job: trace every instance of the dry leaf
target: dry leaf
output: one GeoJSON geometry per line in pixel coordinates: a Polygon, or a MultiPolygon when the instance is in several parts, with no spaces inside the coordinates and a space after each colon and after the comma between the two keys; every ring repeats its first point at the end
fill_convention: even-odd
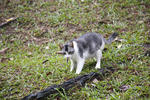
{"type": "Polygon", "coordinates": [[[96,85],[94,84],[90,84],[94,87],[96,87],[96,85]]]}
{"type": "Polygon", "coordinates": [[[93,81],[93,83],[98,83],[98,79],[97,81],[96,77],[93,81]]]}
{"type": "Polygon", "coordinates": [[[1,50],[0,49],[0,54],[5,54],[8,49],[9,48],[5,48],[1,50]]]}
{"type": "Polygon", "coordinates": [[[121,91],[125,91],[129,89],[130,87],[130,85],[123,85],[119,87],[121,91]]]}
{"type": "Polygon", "coordinates": [[[9,59],[11,60],[11,61],[15,59],[13,57],[9,59]]]}
{"type": "Polygon", "coordinates": [[[142,21],[138,21],[139,24],[141,24],[145,21],[140,20],[142,21]]]}
{"type": "Polygon", "coordinates": [[[31,56],[32,54],[32,52],[28,52],[28,56],[31,56]]]}
{"type": "Polygon", "coordinates": [[[3,63],[11,59],[7,58],[1,58],[0,61],[1,62],[3,63]]]}
{"type": "Polygon", "coordinates": [[[116,47],[119,49],[122,47],[122,44],[121,44],[116,47]]]}
{"type": "Polygon", "coordinates": [[[116,37],[114,41],[122,42],[126,40],[124,39],[123,39],[116,37]]]}
{"type": "Polygon", "coordinates": [[[48,50],[49,48],[49,46],[46,46],[45,49],[48,50]]]}
{"type": "Polygon", "coordinates": [[[14,20],[14,18],[10,18],[6,20],[7,22],[13,20],[14,20]]]}

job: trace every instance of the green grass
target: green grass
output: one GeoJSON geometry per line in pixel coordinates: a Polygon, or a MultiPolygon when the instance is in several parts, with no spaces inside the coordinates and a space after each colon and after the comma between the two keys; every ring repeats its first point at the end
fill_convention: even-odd
{"type": "MultiPolygon", "coordinates": [[[[86,0],[82,1],[78,0],[51,0],[53,1],[45,0],[29,0],[23,1],[15,0],[9,2],[5,7],[1,5],[0,23],[5,22],[5,20],[14,17],[19,17],[19,19],[5,27],[0,28],[0,50],[7,47],[10,49],[4,54],[0,54],[0,99],[20,99],[28,94],[36,92],[46,88],[47,87],[54,84],[59,84],[71,78],[76,77],[75,71],[69,72],[69,68],[70,62],[67,64],[65,59],[61,56],[56,54],[59,49],[59,44],[62,44],[69,40],[79,36],[87,32],[97,32],[103,34],[106,38],[114,32],[119,32],[119,38],[125,40],[120,42],[114,42],[110,45],[106,45],[107,51],[103,52],[102,64],[101,67],[112,66],[120,69],[102,81],[96,83],[89,83],[84,87],[80,89],[76,89],[72,93],[72,90],[64,94],[60,93],[60,99],[78,99],[82,100],[86,99],[93,100],[106,99],[117,100],[142,99],[146,100],[150,98],[150,67],[149,69],[150,63],[149,56],[145,56],[145,52],[150,49],[143,46],[144,43],[149,43],[150,34],[149,36],[150,18],[150,4],[149,0],[86,0]],[[124,86],[128,86],[128,88],[124,91],[120,89],[124,86]],[[49,62],[42,64],[46,59],[49,62]],[[122,44],[121,48],[117,47],[122,44]],[[93,87],[94,84],[96,88],[93,87]]],[[[82,74],[88,73],[92,71],[96,71],[93,66],[96,64],[95,60],[88,60],[86,63],[84,68],[81,73],[82,74]]],[[[51,99],[58,98],[57,95],[53,95],[51,99]]]]}

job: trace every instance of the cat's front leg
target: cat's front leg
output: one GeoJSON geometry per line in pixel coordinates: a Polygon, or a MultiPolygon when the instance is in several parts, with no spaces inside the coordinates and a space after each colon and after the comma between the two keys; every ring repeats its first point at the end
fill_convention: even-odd
{"type": "Polygon", "coordinates": [[[85,62],[85,59],[81,58],[82,59],[78,59],[77,64],[76,74],[80,74],[80,72],[81,72],[85,62]]]}
{"type": "Polygon", "coordinates": [[[95,68],[97,69],[102,68],[100,66],[101,64],[102,52],[101,50],[98,50],[96,54],[97,63],[95,68]]]}
{"type": "Polygon", "coordinates": [[[74,68],[75,65],[76,67],[76,62],[74,60],[70,59],[71,63],[70,68],[70,72],[72,72],[74,68]]]}

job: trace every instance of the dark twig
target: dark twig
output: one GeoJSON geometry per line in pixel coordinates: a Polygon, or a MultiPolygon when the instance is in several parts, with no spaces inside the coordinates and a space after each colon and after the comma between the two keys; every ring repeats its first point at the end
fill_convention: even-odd
{"type": "Polygon", "coordinates": [[[58,93],[59,93],[59,91],[63,92],[64,89],[66,91],[76,86],[80,86],[80,87],[85,85],[86,82],[89,82],[96,78],[96,79],[101,80],[106,76],[115,71],[115,69],[111,67],[106,67],[108,68],[102,68],[100,69],[96,72],[91,72],[91,73],[79,76],[78,76],[75,78],[69,80],[59,85],[53,85],[39,92],[32,94],[29,95],[24,97],[22,100],[42,100],[47,97],[53,94],[58,93]]]}
{"type": "Polygon", "coordinates": [[[50,60],[45,60],[41,63],[44,64],[50,60]]]}

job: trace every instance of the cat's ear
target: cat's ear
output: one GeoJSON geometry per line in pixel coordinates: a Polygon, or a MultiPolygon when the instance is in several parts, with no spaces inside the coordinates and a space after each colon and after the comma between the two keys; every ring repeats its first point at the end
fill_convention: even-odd
{"type": "Polygon", "coordinates": [[[64,48],[63,47],[63,45],[61,44],[59,44],[60,49],[64,48]]]}

